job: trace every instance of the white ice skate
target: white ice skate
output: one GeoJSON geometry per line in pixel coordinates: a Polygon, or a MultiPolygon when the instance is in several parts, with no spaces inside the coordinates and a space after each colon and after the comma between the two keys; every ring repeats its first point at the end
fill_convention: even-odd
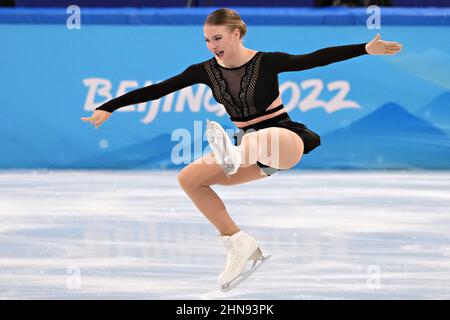
{"type": "Polygon", "coordinates": [[[222,167],[224,171],[228,176],[233,174],[237,172],[240,166],[242,161],[242,157],[240,149],[238,146],[234,146],[226,132],[217,122],[207,119],[206,132],[207,139],[217,161],[222,167]]]}
{"type": "Polygon", "coordinates": [[[236,287],[246,279],[271,257],[271,256],[264,257],[255,239],[244,232],[240,231],[230,236],[220,236],[219,239],[228,250],[227,261],[226,265],[218,278],[218,280],[222,292],[226,292],[236,287]],[[252,260],[253,261],[252,265],[246,270],[244,270],[247,265],[247,263],[252,260]]]}

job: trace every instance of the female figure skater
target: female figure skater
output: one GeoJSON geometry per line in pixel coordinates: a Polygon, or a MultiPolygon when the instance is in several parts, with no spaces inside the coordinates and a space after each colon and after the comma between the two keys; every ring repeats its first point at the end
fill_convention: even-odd
{"type": "Polygon", "coordinates": [[[178,176],[178,182],[196,206],[220,232],[219,238],[228,250],[227,263],[217,279],[223,291],[229,290],[251,274],[265,259],[255,239],[239,229],[228,213],[222,201],[210,186],[217,185],[233,185],[245,183],[266,177],[280,170],[290,168],[300,161],[301,157],[320,145],[320,137],[303,124],[291,120],[281,99],[278,82],[278,74],[282,72],[298,71],[326,65],[367,54],[374,55],[393,55],[401,51],[402,45],[397,42],[382,41],[378,33],[374,39],[367,43],[331,47],[325,48],[306,54],[291,54],[280,52],[263,52],[244,47],[243,41],[247,28],[239,15],[235,11],[223,8],[215,11],[208,15],[203,27],[207,47],[214,56],[210,59],[190,66],[181,73],[160,83],[140,88],[108,101],[96,109],[92,116],[81,119],[92,124],[97,128],[108,119],[113,111],[121,107],[153,100],[197,83],[209,85],[215,99],[224,106],[233,123],[239,128],[239,135],[235,137],[235,147],[221,126],[213,121],[208,121],[206,133],[212,152],[196,160],[182,169],[178,176]],[[243,272],[244,268],[249,260],[253,260],[253,266],[249,271],[243,272]]]}

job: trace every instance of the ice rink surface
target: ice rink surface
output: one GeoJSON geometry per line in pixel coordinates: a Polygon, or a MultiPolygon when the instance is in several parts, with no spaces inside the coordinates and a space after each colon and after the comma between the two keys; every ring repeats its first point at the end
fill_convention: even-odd
{"type": "Polygon", "coordinates": [[[242,229],[256,238],[265,254],[271,254],[272,258],[253,275],[230,293],[219,293],[215,279],[226,261],[226,252],[216,239],[217,233],[178,185],[176,171],[0,171],[0,299],[450,299],[450,172],[354,172],[290,171],[280,172],[271,177],[236,186],[213,186],[232,216],[242,229]]]}

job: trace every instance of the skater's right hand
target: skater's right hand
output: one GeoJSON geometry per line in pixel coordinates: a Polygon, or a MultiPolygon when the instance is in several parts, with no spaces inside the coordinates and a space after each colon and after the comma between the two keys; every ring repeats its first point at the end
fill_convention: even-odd
{"type": "Polygon", "coordinates": [[[81,120],[87,122],[89,122],[95,126],[95,128],[97,128],[102,124],[110,117],[111,113],[107,111],[101,110],[95,110],[91,117],[82,117],[81,120]]]}

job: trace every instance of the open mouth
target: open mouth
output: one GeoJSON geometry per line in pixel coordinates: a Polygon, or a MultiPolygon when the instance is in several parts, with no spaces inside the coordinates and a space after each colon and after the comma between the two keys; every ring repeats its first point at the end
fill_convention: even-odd
{"type": "Polygon", "coordinates": [[[215,54],[220,57],[222,56],[224,52],[222,51],[216,51],[215,54]]]}

